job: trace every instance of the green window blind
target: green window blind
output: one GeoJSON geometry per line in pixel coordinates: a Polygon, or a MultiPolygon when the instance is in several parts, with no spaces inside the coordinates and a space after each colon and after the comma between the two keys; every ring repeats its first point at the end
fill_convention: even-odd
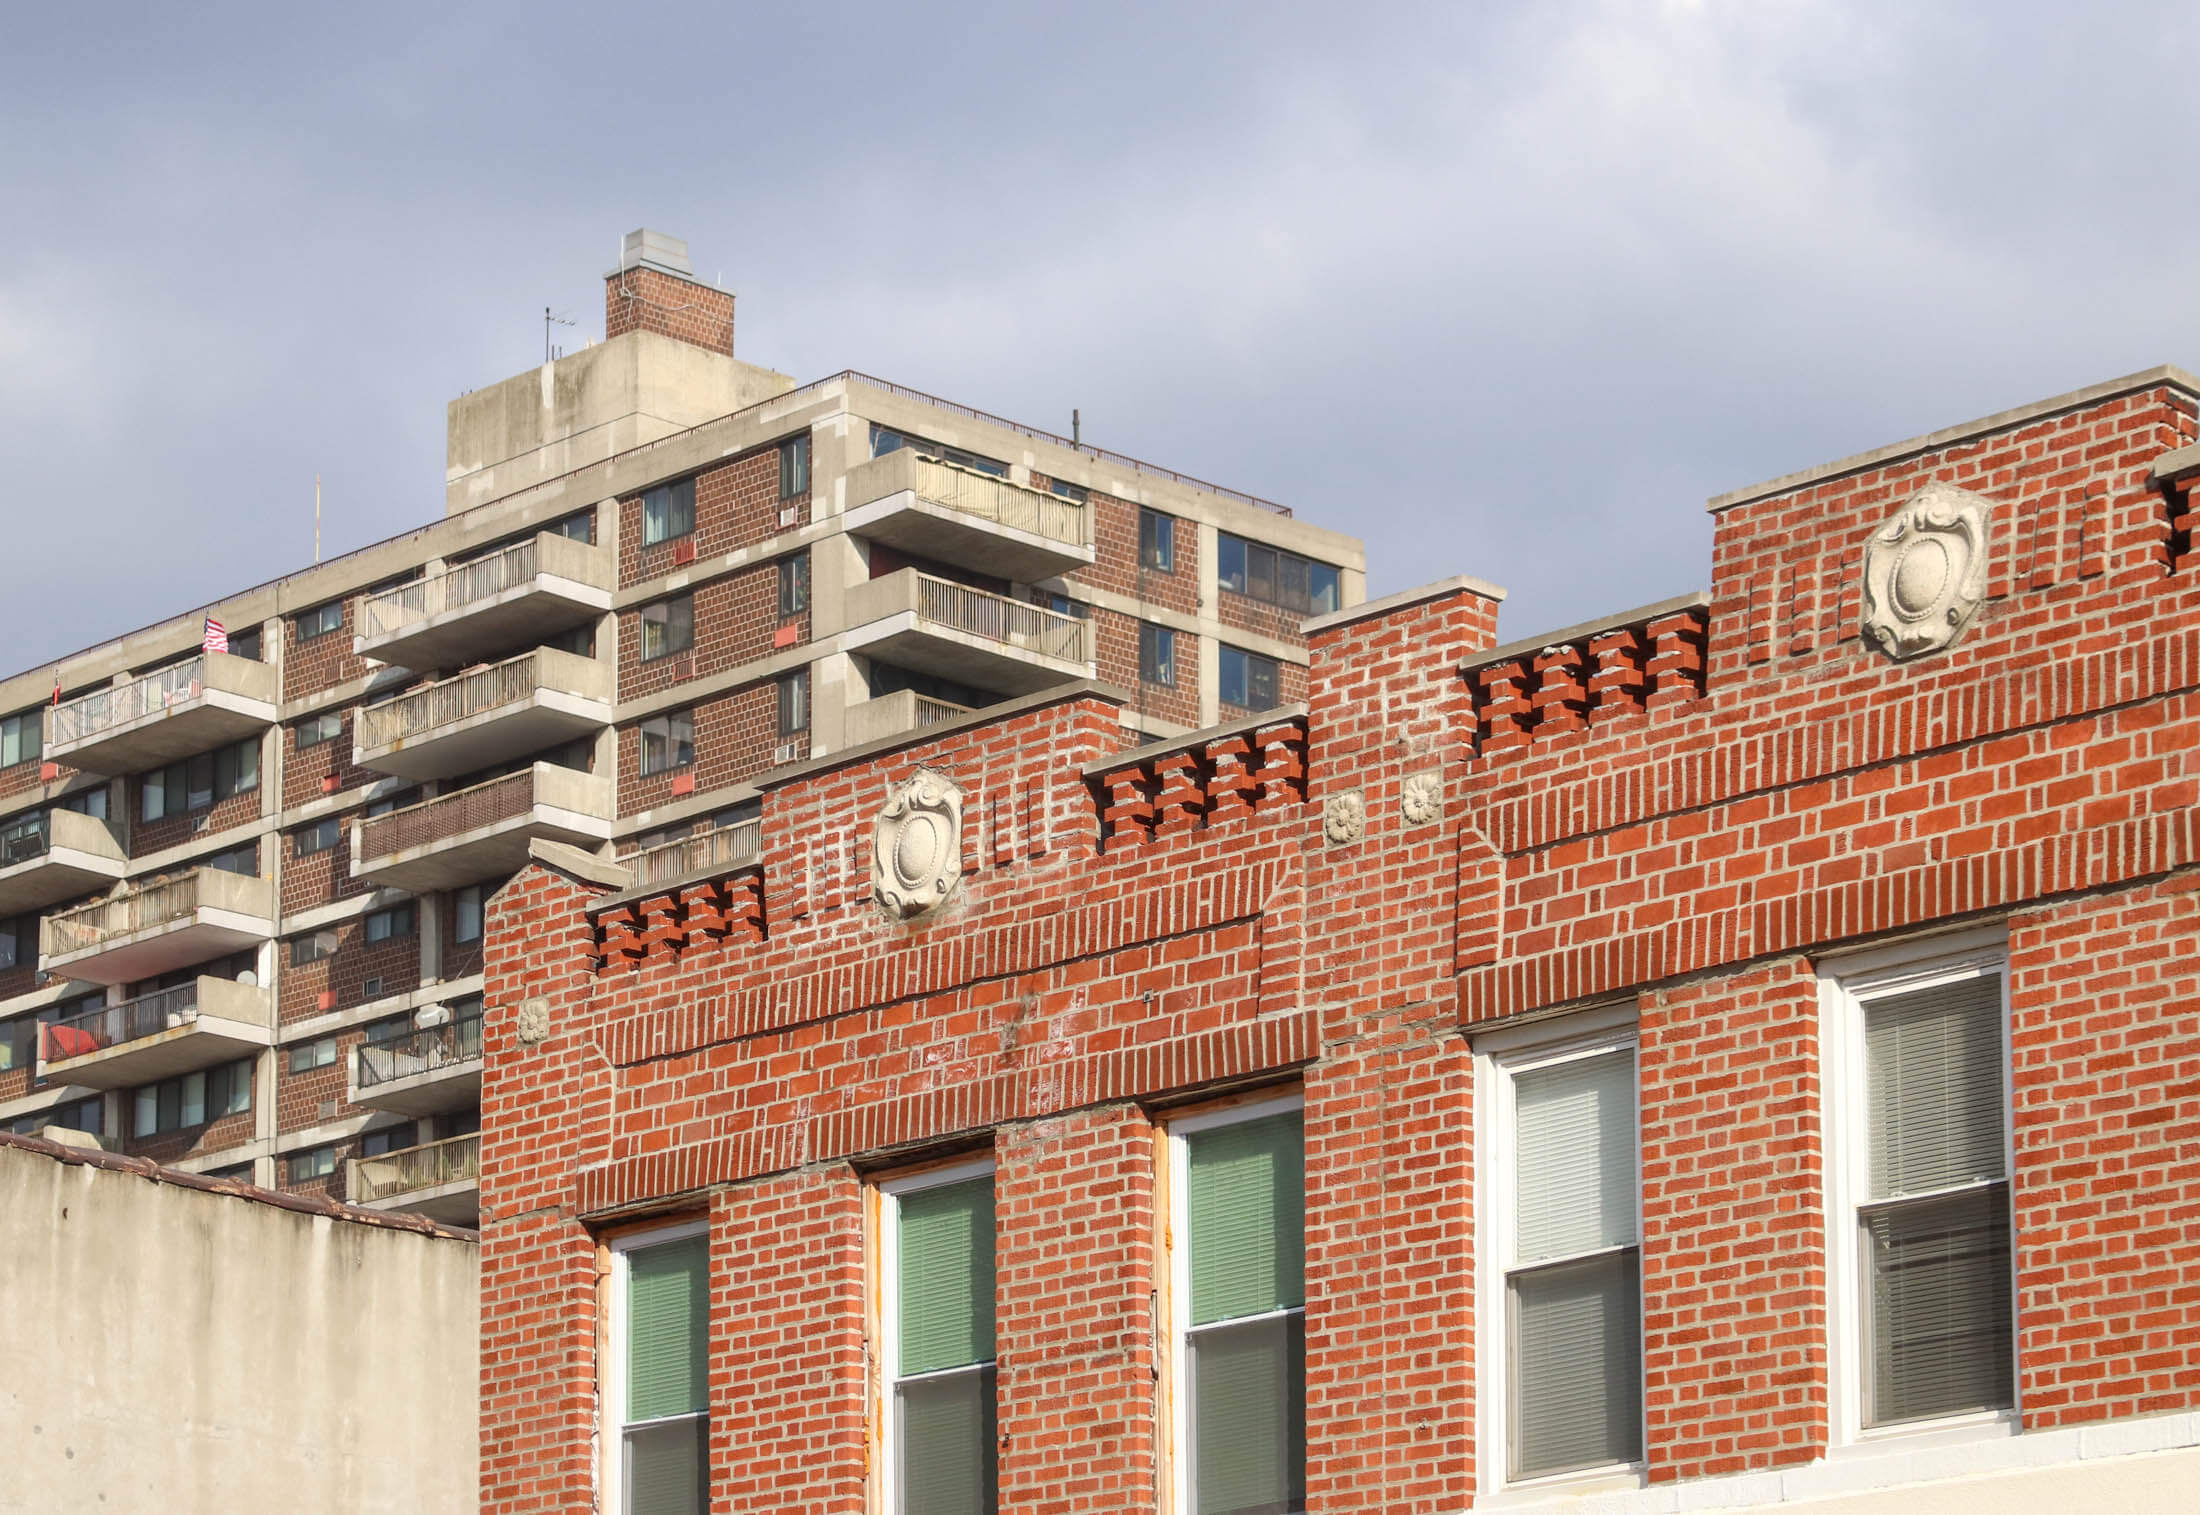
{"type": "Polygon", "coordinates": [[[627,1401],[624,1419],[631,1423],[703,1411],[707,1405],[707,1241],[701,1236],[632,1251],[627,1258],[627,1401]]]}
{"type": "Polygon", "coordinates": [[[900,1459],[900,1515],[984,1515],[996,1508],[996,1384],[993,1369],[982,1369],[903,1384],[897,1394],[900,1459]]]}
{"type": "Polygon", "coordinates": [[[1303,1121],[1295,1111],[1187,1134],[1191,1323],[1196,1326],[1303,1305],[1303,1121]]]}
{"type": "Polygon", "coordinates": [[[2004,1176],[1999,975],[1988,975],[1870,1002],[1865,1011],[1867,1115],[1870,1137],[1869,1198],[1881,1199],[2004,1176]]]}
{"type": "Polygon", "coordinates": [[[903,1194],[898,1200],[898,1368],[903,1377],[988,1361],[994,1356],[994,1204],[992,1179],[988,1176],[903,1194]]]}

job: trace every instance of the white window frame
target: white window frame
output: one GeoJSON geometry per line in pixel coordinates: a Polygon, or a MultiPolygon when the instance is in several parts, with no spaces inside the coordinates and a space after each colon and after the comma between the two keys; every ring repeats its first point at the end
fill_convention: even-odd
{"type": "MultiPolygon", "coordinates": [[[[601,1372],[603,1405],[602,1423],[604,1490],[598,1507],[614,1515],[627,1515],[624,1454],[628,1356],[626,1336],[628,1272],[628,1254],[656,1245],[709,1236],[709,1220],[701,1219],[617,1236],[609,1240],[610,1270],[606,1288],[608,1317],[603,1335],[604,1355],[601,1372]]],[[[706,1504],[709,1484],[707,1441],[709,1413],[707,1406],[703,1414],[705,1425],[706,1504]]],[[[710,1272],[706,1248],[705,1288],[706,1338],[710,1272]]]]}
{"type": "MultiPolygon", "coordinates": [[[[1186,1515],[1196,1508],[1192,1491],[1191,1416],[1189,1349],[1191,1296],[1188,1144],[1184,1138],[1204,1131],[1293,1112],[1304,1113],[1303,1092],[1188,1114],[1167,1123],[1169,1207],[1166,1237],[1168,1253],[1168,1408],[1171,1509],[1186,1515]]],[[[1278,1316],[1305,1313],[1304,1303],[1295,1311],[1275,1311],[1278,1316]]],[[[1245,1317],[1231,1324],[1264,1317],[1245,1317]]]]}
{"type": "Polygon", "coordinates": [[[1891,1441],[1920,1446],[2012,1436],[2021,1431],[2021,1338],[2014,1212],[2011,1218],[2012,1407],[1977,1411],[1874,1428],[1864,1427],[1863,1261],[1856,1218],[1869,1156],[1864,1028],[1866,1006],[1874,999],[1992,972],[1999,975],[2004,1159],[2004,1180],[2014,1198],[2013,1098],[2006,929],[2001,926],[1929,937],[1889,947],[1828,958],[1818,964],[1826,1191],[1831,1456],[1869,1454],[1891,1441]]]}
{"type": "MultiPolygon", "coordinates": [[[[1515,1109],[1512,1083],[1519,1073],[1561,1062],[1622,1050],[1631,1052],[1637,1069],[1636,1218],[1638,1262],[1646,1248],[1642,1222],[1640,1054],[1636,1008],[1623,1003],[1488,1033],[1474,1040],[1476,1133],[1476,1311],[1478,1507],[1540,1502],[1559,1490],[1581,1493],[1641,1488],[1647,1479],[1647,1461],[1622,1462],[1516,1479],[1510,1473],[1510,1351],[1508,1273],[1514,1238],[1515,1109]]],[[[1638,1400],[1644,1419],[1639,1442],[1648,1451],[1647,1394],[1638,1385],[1638,1400]]],[[[1638,1322],[1648,1318],[1638,1300],[1638,1322]]]]}
{"type": "MultiPolygon", "coordinates": [[[[899,1201],[903,1195],[984,1177],[997,1183],[995,1161],[986,1157],[885,1180],[876,1184],[878,1241],[874,1296],[877,1303],[877,1341],[874,1356],[880,1368],[871,1401],[880,1451],[876,1508],[884,1515],[894,1515],[901,1509],[899,1447],[896,1433],[895,1394],[899,1381],[899,1201]]],[[[944,1372],[978,1372],[974,1366],[944,1372]]],[[[997,1367],[997,1356],[987,1364],[997,1367]]]]}

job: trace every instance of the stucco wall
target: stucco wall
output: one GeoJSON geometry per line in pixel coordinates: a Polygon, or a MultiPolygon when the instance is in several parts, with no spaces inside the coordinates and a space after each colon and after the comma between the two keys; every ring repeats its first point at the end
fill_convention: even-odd
{"type": "Polygon", "coordinates": [[[39,1152],[0,1145],[0,1270],[9,1296],[0,1321],[0,1443],[7,1447],[0,1511],[161,1511],[164,1515],[310,1509],[320,1515],[473,1511],[476,1503],[477,1276],[474,1242],[352,1222],[62,1161],[39,1152]]]}

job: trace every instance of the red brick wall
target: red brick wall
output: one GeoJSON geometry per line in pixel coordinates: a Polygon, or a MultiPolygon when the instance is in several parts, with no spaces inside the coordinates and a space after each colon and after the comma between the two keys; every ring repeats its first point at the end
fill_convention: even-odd
{"type": "MultiPolygon", "coordinates": [[[[206,809],[169,814],[151,822],[138,819],[144,815],[143,798],[144,775],[132,776],[127,785],[130,807],[129,856],[141,857],[184,844],[198,836],[214,834],[255,821],[261,813],[262,793],[259,786],[218,800],[206,809]]],[[[263,761],[260,785],[268,784],[270,778],[263,761]]],[[[266,876],[268,859],[262,855],[261,874],[266,876]]]]}
{"type": "MultiPolygon", "coordinates": [[[[364,1040],[364,1030],[354,1029],[334,1034],[338,1044],[338,1055],[332,1065],[291,1073],[287,1048],[278,1050],[276,1130],[280,1134],[317,1126],[325,1120],[320,1107],[330,1099],[342,1104],[346,1098],[347,1076],[355,1047],[364,1040]]],[[[342,1114],[363,1113],[346,1108],[342,1114]]]]}
{"type": "MultiPolygon", "coordinates": [[[[374,999],[410,992],[420,983],[419,921],[416,913],[414,933],[370,944],[365,939],[365,919],[362,915],[324,929],[337,933],[337,952],[316,962],[295,965],[291,957],[291,938],[279,942],[279,1020],[285,1024],[366,1003],[365,980],[378,976],[383,984],[374,999]],[[334,1004],[323,1006],[319,999],[324,991],[334,991],[334,1004]]],[[[432,901],[415,901],[416,910],[429,907],[432,901]]]]}
{"type": "MultiPolygon", "coordinates": [[[[775,650],[772,638],[782,623],[778,615],[778,572],[776,562],[751,567],[693,590],[694,642],[690,651],[642,662],[640,608],[620,615],[620,699],[642,699],[678,684],[767,658],[775,650]]],[[[794,617],[799,642],[807,642],[808,615],[794,617]]]]}
{"type": "Polygon", "coordinates": [[[1096,607],[1091,612],[1098,679],[1137,695],[1129,708],[1133,724],[1140,713],[1193,728],[1200,726],[1199,711],[1200,638],[1194,632],[1176,631],[1174,647],[1174,685],[1143,682],[1140,676],[1140,622],[1134,618],[1096,607]]]}
{"type": "Polygon", "coordinates": [[[1216,617],[1224,626],[1238,628],[1295,644],[1303,640],[1300,628],[1308,613],[1287,609],[1221,588],[1217,594],[1216,617]]]}
{"type": "MultiPolygon", "coordinates": [[[[252,1140],[255,1127],[255,1111],[248,1109],[204,1124],[140,1139],[131,1134],[135,1130],[134,1090],[125,1090],[122,1101],[120,1149],[128,1154],[147,1157],[158,1163],[175,1163],[197,1155],[219,1152],[252,1140]]],[[[258,1091],[255,1079],[255,1104],[258,1091]]]]}
{"type": "Polygon", "coordinates": [[[780,512],[791,505],[806,521],[809,497],[807,490],[783,501],[779,494],[778,441],[695,474],[695,529],[691,538],[675,538],[643,546],[641,495],[621,499],[620,582],[623,587],[674,572],[680,542],[691,541],[696,557],[711,558],[760,542],[790,528],[780,526],[780,512]]]}
{"type": "Polygon", "coordinates": [[[353,761],[359,706],[345,706],[339,711],[341,730],[336,739],[300,750],[297,746],[298,722],[281,728],[280,739],[284,745],[284,780],[282,802],[285,811],[310,803],[328,791],[324,786],[325,777],[335,775],[337,791],[348,791],[390,776],[377,770],[356,766],[353,761]]]}
{"type": "Polygon", "coordinates": [[[283,862],[280,910],[286,916],[368,892],[374,887],[350,876],[351,834],[362,813],[355,810],[338,816],[339,834],[336,846],[300,857],[295,850],[296,839],[306,827],[294,827],[263,840],[263,848],[281,847],[283,862]]]}
{"type": "Polygon", "coordinates": [[[1089,497],[1096,562],[1075,572],[1071,581],[1128,596],[1186,614],[1197,614],[1199,600],[1200,562],[1197,524],[1188,518],[1173,517],[1173,570],[1166,572],[1156,569],[1139,570],[1139,505],[1096,492],[1089,497]]]}
{"type": "Polygon", "coordinates": [[[745,780],[773,765],[773,754],[779,741],[777,680],[766,680],[692,707],[696,761],[692,769],[671,769],[644,777],[639,775],[640,742],[638,725],[622,726],[619,731],[620,810],[624,817],[683,798],[673,792],[675,780],[685,772],[695,779],[694,792],[702,793],[745,780]]]}
{"type": "Polygon", "coordinates": [[[733,355],[735,297],[730,293],[649,268],[632,268],[607,276],[605,290],[607,340],[634,330],[652,331],[729,356],[733,355]]]}
{"type": "Polygon", "coordinates": [[[351,680],[362,678],[372,671],[367,661],[353,653],[355,595],[346,595],[342,602],[342,625],[337,629],[301,643],[295,614],[282,621],[283,653],[283,700],[292,701],[351,680]]]}

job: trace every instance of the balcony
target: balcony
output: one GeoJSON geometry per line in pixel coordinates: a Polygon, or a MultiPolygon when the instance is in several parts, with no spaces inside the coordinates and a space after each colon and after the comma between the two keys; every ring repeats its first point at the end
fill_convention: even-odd
{"type": "Polygon", "coordinates": [[[32,813],[0,829],[0,917],[13,916],[76,897],[103,891],[120,881],[128,869],[122,845],[105,821],[59,808],[32,813]]]}
{"type": "Polygon", "coordinates": [[[761,855],[761,821],[749,820],[639,852],[624,862],[634,870],[634,887],[644,888],[721,871],[728,872],[755,864],[761,855]]]}
{"type": "Polygon", "coordinates": [[[559,650],[542,647],[493,666],[447,679],[359,711],[353,760],[357,765],[416,779],[436,779],[481,768],[595,732],[611,721],[612,674],[604,664],[559,650]]]}
{"type": "Polygon", "coordinates": [[[1091,623],[920,572],[911,567],[851,587],[844,600],[848,626],[842,646],[898,666],[1014,697],[1093,675],[1091,623]]]}
{"type": "Polygon", "coordinates": [[[279,697],[278,671],[270,665],[227,653],[202,653],[177,664],[63,702],[49,711],[45,758],[89,772],[117,775],[151,768],[256,734],[277,720],[279,697]]]}
{"type": "Polygon", "coordinates": [[[846,706],[844,711],[843,746],[850,747],[911,734],[973,712],[967,707],[902,690],[846,706]]]}
{"type": "Polygon", "coordinates": [[[609,779],[541,762],[511,774],[359,823],[352,832],[352,877],[371,883],[419,893],[456,888],[515,871],[526,862],[529,842],[537,837],[593,849],[611,837],[614,800],[609,779]]]}
{"type": "Polygon", "coordinates": [[[482,1067],[482,1021],[478,1013],[437,1026],[419,1028],[391,1041],[359,1044],[354,1051],[347,1094],[353,1105],[418,1117],[478,1105],[482,1067]]]}
{"type": "Polygon", "coordinates": [[[350,1203],[376,1209],[419,1213],[446,1224],[471,1227],[477,1224],[479,1189],[479,1134],[468,1134],[371,1158],[352,1159],[348,1165],[346,1195],[350,1203]]]}
{"type": "Polygon", "coordinates": [[[1093,564],[1091,513],[1084,504],[1012,483],[1008,479],[923,456],[906,447],[860,465],[848,472],[844,525],[849,533],[887,544],[909,554],[955,563],[994,577],[1030,583],[1093,564]]]}
{"type": "Polygon", "coordinates": [[[272,881],[211,868],[202,868],[44,918],[41,923],[41,969],[51,974],[93,983],[112,984],[147,978],[259,944],[275,935],[272,881]]]}
{"type": "Polygon", "coordinates": [[[354,651],[380,661],[415,669],[462,666],[482,657],[533,643],[596,619],[610,608],[616,568],[609,550],[548,532],[428,578],[354,600],[354,651]]]}
{"type": "Polygon", "coordinates": [[[203,975],[189,983],[52,1022],[42,1028],[38,1072],[43,1079],[100,1089],[125,1088],[210,1068],[270,1047],[273,1041],[272,996],[266,988],[203,975]]]}

